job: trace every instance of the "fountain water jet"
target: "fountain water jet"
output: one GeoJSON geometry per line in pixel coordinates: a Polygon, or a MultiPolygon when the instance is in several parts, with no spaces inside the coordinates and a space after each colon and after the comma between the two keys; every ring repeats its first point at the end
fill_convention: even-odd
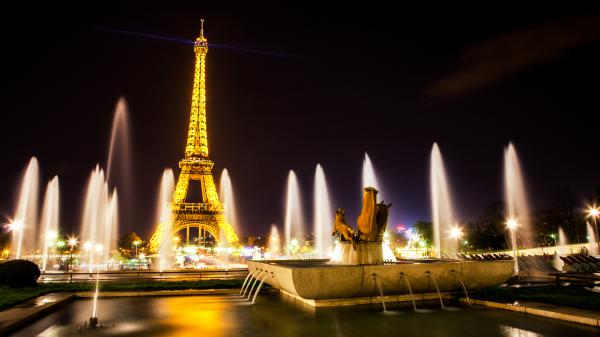
{"type": "Polygon", "coordinates": [[[227,169],[223,169],[220,180],[219,194],[222,199],[221,201],[224,205],[224,209],[226,222],[232,226],[236,233],[240,233],[239,231],[237,218],[235,208],[235,202],[233,192],[232,183],[227,169]]]}
{"type": "MultiPolygon", "coordinates": [[[[363,162],[362,177],[362,188],[368,187],[372,187],[380,191],[380,187],[376,176],[375,171],[370,158],[366,152],[365,157],[363,162]]],[[[381,193],[380,196],[381,198],[381,193]]]]}
{"type": "Polygon", "coordinates": [[[269,237],[269,253],[273,259],[273,257],[275,257],[279,256],[281,251],[281,242],[279,234],[279,232],[276,225],[274,223],[271,227],[271,229],[269,237]]]}
{"type": "Polygon", "coordinates": [[[441,153],[437,144],[438,143],[434,143],[432,148],[430,162],[430,178],[431,200],[433,227],[433,242],[437,256],[441,258],[442,252],[455,253],[457,248],[453,240],[449,240],[444,237],[449,233],[455,222],[450,194],[449,187],[441,153]]]}
{"type": "Polygon", "coordinates": [[[156,223],[158,223],[161,229],[161,235],[158,252],[159,254],[159,270],[162,272],[167,267],[171,266],[173,262],[172,255],[173,244],[171,234],[172,223],[171,214],[170,203],[173,193],[175,184],[173,171],[169,168],[164,170],[161,180],[161,182],[157,204],[156,223]]]}
{"type": "Polygon", "coordinates": [[[295,239],[302,239],[303,235],[303,221],[300,194],[297,177],[293,170],[290,170],[288,177],[286,199],[285,218],[284,225],[285,245],[286,253],[289,253],[291,243],[295,239]]]}
{"type": "Polygon", "coordinates": [[[33,244],[34,240],[23,241],[24,237],[31,238],[39,237],[37,220],[37,213],[39,174],[39,165],[36,157],[32,157],[25,171],[21,184],[18,201],[15,214],[11,224],[12,234],[12,249],[15,250],[15,258],[20,260],[24,251],[29,252],[33,250],[33,244]]]}
{"type": "Polygon", "coordinates": [[[314,238],[315,250],[317,254],[323,256],[329,252],[332,246],[331,223],[334,216],[331,209],[330,200],[325,176],[322,168],[320,164],[317,164],[315,173],[314,194],[314,238]]]}
{"type": "Polygon", "coordinates": [[[509,143],[504,152],[504,182],[505,186],[506,214],[507,219],[515,222],[519,226],[514,231],[517,236],[516,240],[516,245],[527,246],[531,242],[530,223],[528,201],[522,172],[516,150],[513,144],[509,143]]]}
{"type": "MultiPolygon", "coordinates": [[[[130,131],[127,102],[124,97],[120,97],[116,105],[112,124],[109,148],[107,159],[106,174],[106,181],[110,186],[117,186],[122,199],[121,201],[126,209],[131,209],[132,195],[132,183],[133,179],[131,159],[132,155],[130,136],[130,131]]],[[[129,212],[126,212],[124,221],[129,224],[128,218],[129,212]]]]}
{"type": "Polygon", "coordinates": [[[566,245],[568,244],[568,241],[564,231],[562,227],[559,226],[558,229],[557,240],[558,246],[555,246],[554,267],[559,270],[562,270],[563,263],[560,258],[560,255],[565,253],[566,252],[562,249],[566,249],[566,245]]]}
{"type": "Polygon", "coordinates": [[[92,272],[95,260],[93,255],[97,253],[100,257],[100,263],[108,263],[111,250],[116,247],[116,242],[118,226],[118,198],[116,188],[109,196],[108,185],[105,179],[104,172],[97,165],[91,174],[88,182],[81,225],[81,237],[88,255],[88,270],[92,272]]]}
{"type": "Polygon", "coordinates": [[[49,257],[50,244],[54,244],[54,241],[57,237],[58,233],[59,211],[59,181],[57,175],[48,184],[45,194],[42,211],[40,228],[42,232],[39,236],[40,244],[39,242],[39,247],[43,247],[42,254],[42,270],[46,270],[47,264],[49,257]]]}

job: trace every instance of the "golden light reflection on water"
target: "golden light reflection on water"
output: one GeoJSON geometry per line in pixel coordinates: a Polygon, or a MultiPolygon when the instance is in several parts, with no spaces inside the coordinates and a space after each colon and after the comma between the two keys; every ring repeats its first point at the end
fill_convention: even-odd
{"type": "Polygon", "coordinates": [[[232,318],[228,312],[231,305],[226,299],[221,298],[205,297],[200,296],[191,301],[189,297],[175,298],[162,302],[163,306],[158,310],[160,319],[156,322],[160,324],[165,324],[171,327],[168,337],[227,336],[235,326],[230,323],[232,318]]]}
{"type": "Polygon", "coordinates": [[[500,326],[500,331],[503,336],[508,337],[542,337],[544,336],[531,331],[520,329],[520,328],[503,325],[500,326]]]}

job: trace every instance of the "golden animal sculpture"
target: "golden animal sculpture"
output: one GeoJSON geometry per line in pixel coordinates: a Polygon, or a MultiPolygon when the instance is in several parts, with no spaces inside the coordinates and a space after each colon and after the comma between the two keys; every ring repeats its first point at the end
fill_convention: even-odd
{"type": "Polygon", "coordinates": [[[388,210],[391,205],[392,204],[386,205],[383,201],[377,205],[377,196],[378,190],[372,187],[367,187],[364,189],[363,200],[363,205],[362,210],[357,220],[360,240],[365,241],[374,241],[381,242],[383,239],[383,234],[387,226],[388,210]]]}
{"type": "Polygon", "coordinates": [[[355,231],[351,227],[346,224],[344,216],[345,212],[344,208],[337,208],[336,213],[333,235],[337,233],[341,234],[342,239],[348,241],[352,241],[355,231]]]}
{"type": "Polygon", "coordinates": [[[385,204],[383,200],[381,203],[377,204],[376,211],[376,216],[377,230],[374,234],[374,241],[383,241],[384,233],[387,227],[387,222],[389,213],[389,209],[392,204],[385,204]]]}
{"type": "Polygon", "coordinates": [[[361,240],[367,241],[371,241],[372,233],[377,232],[376,213],[376,203],[378,190],[372,187],[365,187],[363,195],[363,203],[361,212],[357,219],[359,235],[361,240]]]}

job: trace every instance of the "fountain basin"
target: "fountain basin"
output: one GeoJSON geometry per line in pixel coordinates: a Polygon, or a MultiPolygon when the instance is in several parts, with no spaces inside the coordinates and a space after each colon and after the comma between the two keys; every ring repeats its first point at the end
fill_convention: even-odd
{"type": "Polygon", "coordinates": [[[308,300],[319,300],[380,296],[374,274],[380,282],[384,295],[400,295],[409,293],[406,279],[410,284],[413,293],[436,293],[434,278],[437,282],[440,292],[446,292],[462,290],[461,279],[467,289],[475,289],[502,284],[508,280],[513,274],[514,262],[510,260],[490,261],[471,261],[443,260],[406,260],[395,263],[372,265],[351,265],[331,264],[324,261],[302,261],[294,260],[248,261],[248,271],[261,279],[267,276],[264,282],[275,288],[283,290],[286,294],[308,300]]]}

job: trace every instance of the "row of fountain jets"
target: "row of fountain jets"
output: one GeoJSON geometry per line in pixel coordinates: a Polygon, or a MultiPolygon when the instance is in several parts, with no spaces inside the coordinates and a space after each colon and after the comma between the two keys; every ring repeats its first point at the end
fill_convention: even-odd
{"type": "MultiPolygon", "coordinates": [[[[430,164],[431,213],[433,226],[433,252],[439,256],[443,253],[456,254],[457,245],[450,234],[459,222],[453,210],[451,193],[440,150],[438,144],[434,143],[431,151],[430,164]]],[[[530,241],[530,220],[524,181],[514,144],[509,143],[504,152],[504,172],[506,211],[506,218],[518,224],[521,244],[530,241]]],[[[322,254],[332,250],[331,232],[333,216],[325,175],[321,165],[317,165],[315,173],[313,205],[314,213],[314,241],[315,251],[322,254]]],[[[303,237],[303,216],[297,178],[293,170],[288,175],[284,228],[284,247],[290,247],[299,238],[303,237]]],[[[362,187],[370,186],[382,191],[369,156],[365,154],[362,173],[362,187]]],[[[271,251],[279,251],[279,240],[272,240],[279,237],[277,226],[272,226],[270,241],[275,245],[270,247],[271,251]]]]}
{"type": "MultiPolygon", "coordinates": [[[[21,257],[23,251],[34,251],[35,240],[23,240],[23,238],[37,238],[37,251],[47,252],[49,236],[57,236],[59,220],[59,182],[56,176],[48,183],[42,209],[41,221],[37,224],[37,195],[39,176],[39,169],[37,159],[32,157],[25,172],[13,224],[13,234],[15,254],[17,258],[21,257]]],[[[110,252],[116,246],[118,219],[118,197],[116,189],[110,191],[103,170],[96,166],[89,178],[81,227],[81,240],[89,251],[87,264],[94,265],[94,259],[101,261],[108,261],[110,252]]],[[[434,143],[431,155],[431,196],[435,251],[453,251],[456,246],[447,240],[447,234],[457,222],[453,212],[449,187],[439,147],[434,143]]],[[[507,218],[516,220],[523,229],[524,236],[528,234],[529,215],[523,179],[514,145],[510,144],[505,151],[505,178],[507,213],[507,218]]],[[[332,249],[331,233],[332,211],[325,175],[321,165],[317,165],[315,173],[314,198],[314,247],[316,252],[326,253],[332,249]]],[[[289,247],[293,240],[301,239],[303,235],[303,215],[297,177],[292,170],[288,176],[287,193],[284,223],[284,247],[289,247]]],[[[163,174],[158,198],[156,219],[161,223],[168,224],[169,210],[168,205],[174,189],[174,177],[172,169],[166,169],[163,174]]],[[[226,206],[226,217],[231,224],[237,225],[231,181],[226,169],[221,176],[221,195],[226,206]]],[[[363,164],[363,186],[370,186],[380,189],[371,160],[366,153],[363,164]]],[[[162,226],[163,233],[160,248],[160,257],[166,257],[172,249],[169,226],[162,226]]],[[[280,249],[277,226],[273,226],[271,236],[271,251],[276,254],[280,249]]],[[[42,261],[45,267],[46,259],[42,261]]],[[[161,265],[167,261],[161,261],[161,265]]]]}
{"type": "MultiPolygon", "coordinates": [[[[13,221],[13,248],[18,259],[26,252],[41,252],[42,269],[46,269],[48,242],[58,234],[59,214],[59,181],[57,176],[51,179],[46,189],[41,215],[41,221],[37,223],[37,209],[39,173],[38,160],[34,157],[29,162],[22,182],[16,211],[13,221]]],[[[91,270],[93,265],[110,261],[110,254],[116,247],[118,228],[118,196],[116,188],[109,189],[106,176],[100,167],[96,166],[89,178],[85,196],[80,238],[87,255],[85,261],[91,270]]],[[[448,235],[457,222],[453,210],[449,185],[439,147],[434,143],[431,154],[430,179],[434,254],[455,253],[458,246],[448,235]]],[[[519,225],[520,245],[530,241],[530,219],[522,173],[514,145],[509,143],[504,152],[504,174],[506,205],[506,218],[519,225]]],[[[269,252],[272,257],[289,254],[289,247],[301,244],[304,232],[301,199],[296,175],[292,169],[288,174],[284,227],[283,250],[279,237],[277,226],[273,225],[271,230],[269,252]]],[[[319,257],[331,254],[334,245],[331,234],[333,215],[325,174],[321,165],[317,165],[315,172],[313,205],[314,209],[314,250],[319,257]]],[[[163,172],[157,203],[156,222],[163,224],[159,254],[159,268],[163,270],[172,264],[172,244],[169,205],[174,188],[174,174],[170,168],[163,172]]],[[[220,192],[228,221],[239,231],[235,210],[231,180],[226,168],[220,178],[220,192]]],[[[370,186],[380,189],[372,162],[366,153],[363,164],[363,186],[370,186]]]]}
{"type": "MultiPolygon", "coordinates": [[[[127,166],[130,159],[127,107],[124,99],[120,99],[115,110],[110,143],[107,174],[97,165],[89,176],[85,195],[79,241],[87,253],[85,262],[91,270],[93,265],[110,261],[111,252],[116,248],[119,217],[119,200],[116,187],[111,188],[108,182],[115,155],[120,152],[121,156],[117,158],[121,165],[127,166]]],[[[40,218],[38,223],[38,209],[39,165],[35,157],[30,160],[22,180],[16,210],[10,226],[12,230],[12,249],[16,258],[21,258],[25,252],[41,256],[42,268],[46,268],[49,244],[59,233],[59,178],[54,176],[47,185],[40,218]]],[[[454,241],[447,235],[458,222],[453,211],[451,193],[439,147],[435,142],[431,151],[430,166],[431,211],[434,236],[433,241],[434,253],[438,255],[442,252],[453,253],[457,249],[454,241]]],[[[518,224],[520,244],[527,244],[530,239],[530,222],[526,191],[518,158],[514,145],[510,143],[504,150],[504,178],[506,209],[506,217],[514,224],[518,224]]],[[[283,243],[279,238],[279,231],[274,224],[271,229],[269,250],[272,256],[289,254],[289,247],[302,244],[304,222],[298,180],[294,171],[290,170],[287,181],[287,192],[285,209],[283,243]]],[[[334,214],[332,208],[324,170],[318,163],[315,171],[313,205],[313,222],[314,248],[318,255],[324,256],[331,252],[333,247],[331,232],[334,214]]],[[[157,201],[155,223],[162,223],[162,239],[159,248],[160,270],[168,265],[173,243],[170,235],[169,206],[174,187],[174,177],[172,169],[166,169],[163,174],[157,201]]],[[[220,178],[220,195],[225,206],[225,217],[239,234],[240,228],[236,215],[231,180],[225,168],[220,178]]],[[[362,185],[381,189],[369,156],[365,154],[362,173],[362,185]]]]}

